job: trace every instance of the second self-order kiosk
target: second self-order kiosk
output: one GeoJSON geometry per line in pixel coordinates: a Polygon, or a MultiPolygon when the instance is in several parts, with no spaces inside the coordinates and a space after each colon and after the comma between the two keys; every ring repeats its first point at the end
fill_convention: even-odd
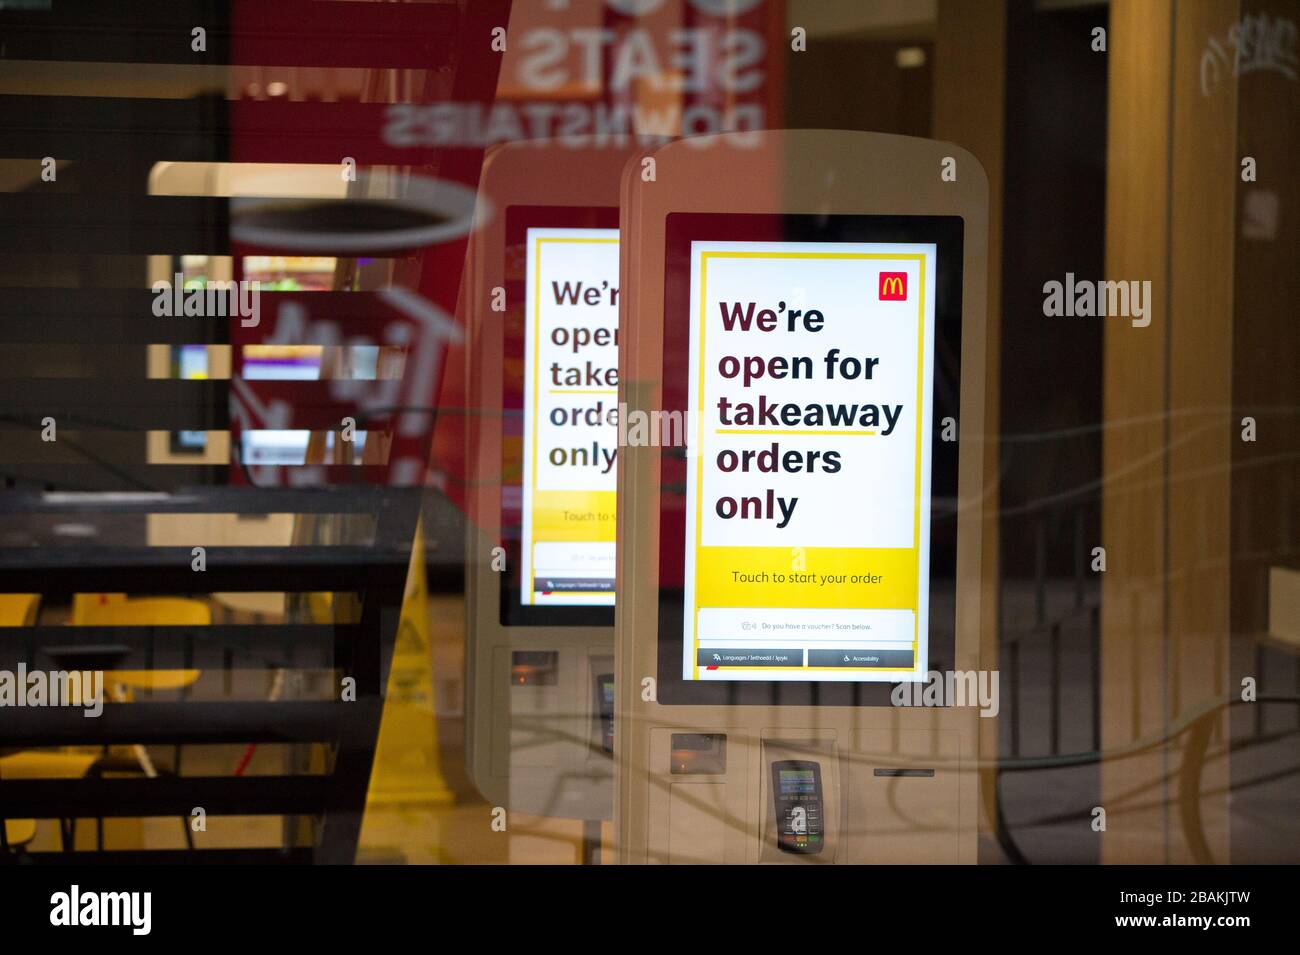
{"type": "Polygon", "coordinates": [[[572,149],[557,141],[508,143],[488,151],[480,187],[488,211],[470,243],[465,309],[470,329],[468,384],[475,416],[468,426],[470,531],[467,583],[467,740],[470,771],[486,799],[509,810],[598,822],[612,816],[614,763],[614,616],[618,370],[619,190],[627,149],[572,149]]]}
{"type": "Polygon", "coordinates": [[[623,187],[620,397],[626,405],[618,484],[616,841],[621,862],[947,863],[976,861],[977,709],[937,690],[977,679],[987,185],[978,161],[955,145],[854,131],[776,131],[674,142],[629,165],[623,187]]]}

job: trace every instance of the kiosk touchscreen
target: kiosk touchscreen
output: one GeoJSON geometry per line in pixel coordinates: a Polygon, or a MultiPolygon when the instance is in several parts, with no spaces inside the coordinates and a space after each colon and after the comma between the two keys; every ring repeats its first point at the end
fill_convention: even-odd
{"type": "Polygon", "coordinates": [[[986,200],[985,176],[974,158],[949,144],[866,133],[804,131],[680,141],[654,152],[655,182],[625,178],[622,377],[627,439],[620,457],[618,675],[620,762],[617,832],[622,860],[663,862],[953,862],[974,860],[976,709],[954,706],[918,690],[940,674],[976,672],[978,643],[980,458],[972,437],[981,431],[986,200]],[[688,751],[699,738],[712,739],[713,759],[699,759],[688,751]]]}
{"type": "Polygon", "coordinates": [[[464,297],[471,330],[467,381],[478,417],[468,429],[471,488],[467,650],[467,735],[472,776],[487,799],[507,809],[595,821],[612,816],[615,547],[618,430],[619,182],[627,151],[567,149],[557,144],[524,141],[492,149],[485,160],[482,191],[492,211],[470,243],[470,289],[464,297]]]}

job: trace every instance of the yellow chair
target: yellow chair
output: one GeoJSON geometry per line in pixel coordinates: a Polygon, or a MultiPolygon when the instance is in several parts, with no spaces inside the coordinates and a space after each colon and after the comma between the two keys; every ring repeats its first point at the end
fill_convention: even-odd
{"type": "MultiPolygon", "coordinates": [[[[74,599],[73,623],[82,626],[206,626],[211,624],[211,608],[207,603],[194,599],[166,597],[130,598],[115,594],[78,594],[74,599]]],[[[120,702],[130,702],[136,690],[158,691],[177,690],[193,685],[202,673],[197,669],[114,670],[106,675],[106,682],[111,684],[110,696],[120,702]]],[[[147,776],[155,775],[156,771],[143,746],[137,744],[130,747],[131,755],[147,776]]],[[[129,830],[128,840],[142,838],[141,824],[136,820],[136,830],[129,830]]],[[[179,772],[181,746],[175,746],[175,771],[179,772]]],[[[97,842],[103,839],[103,821],[97,827],[97,842]]],[[[189,839],[188,820],[184,820],[185,832],[189,839]]]]}
{"type": "MultiPolygon", "coordinates": [[[[211,624],[211,609],[205,602],[186,598],[160,597],[98,601],[90,598],[79,603],[74,599],[74,624],[85,626],[204,626],[211,624]]],[[[187,687],[196,682],[202,671],[195,669],[173,670],[115,670],[110,673],[114,684],[145,690],[173,690],[187,687]]],[[[78,594],[77,598],[102,596],[78,594]]]]}
{"type": "Polygon", "coordinates": [[[78,593],[73,596],[71,624],[76,625],[83,625],[89,622],[88,618],[94,615],[99,607],[109,604],[123,603],[128,599],[124,593],[78,593]]]}
{"type": "Polygon", "coordinates": [[[334,594],[330,592],[310,592],[308,596],[308,606],[311,622],[318,624],[327,624],[336,622],[334,615],[334,594]]]}
{"type": "MultiPolygon", "coordinates": [[[[98,758],[98,753],[64,750],[58,752],[24,751],[0,757],[0,779],[47,778],[82,778],[98,758]]],[[[0,627],[23,627],[36,625],[41,597],[37,594],[0,594],[0,627]]],[[[21,846],[33,840],[37,831],[36,819],[9,819],[4,821],[5,841],[10,848],[21,846]]]]}
{"type": "MultiPolygon", "coordinates": [[[[125,594],[76,594],[73,601],[72,624],[84,626],[125,626],[208,625],[211,621],[210,607],[202,601],[180,598],[158,598],[128,599],[125,594]]],[[[0,757],[0,779],[81,778],[104,756],[98,749],[67,748],[57,751],[19,752],[0,757]]],[[[194,669],[144,671],[120,670],[111,673],[113,685],[132,689],[163,690],[179,689],[196,683],[201,671],[194,669]]],[[[36,623],[41,596],[32,594],[0,594],[0,627],[32,626],[36,623]]],[[[27,844],[35,838],[37,831],[36,821],[31,819],[12,819],[4,822],[5,843],[12,848],[27,844]]]]}
{"type": "MultiPolygon", "coordinates": [[[[57,752],[47,751],[20,752],[0,758],[0,786],[6,780],[29,779],[78,779],[86,776],[92,767],[100,758],[99,752],[68,748],[57,752]]],[[[37,826],[35,819],[7,819],[5,823],[5,839],[10,848],[21,846],[31,841],[36,836],[37,826]]]]}
{"type": "Polygon", "coordinates": [[[7,844],[10,848],[15,848],[26,844],[33,840],[37,832],[36,819],[17,819],[5,821],[5,836],[7,844]]]}
{"type": "Polygon", "coordinates": [[[34,594],[0,594],[0,627],[22,627],[35,625],[40,602],[40,595],[34,594]]]}

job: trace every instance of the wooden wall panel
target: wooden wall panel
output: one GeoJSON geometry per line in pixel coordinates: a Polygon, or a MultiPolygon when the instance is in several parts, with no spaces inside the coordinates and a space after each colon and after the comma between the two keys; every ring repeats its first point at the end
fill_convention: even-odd
{"type": "MultiPolygon", "coordinates": [[[[1223,33],[1237,18],[1236,4],[1201,0],[1119,0],[1111,5],[1106,277],[1152,281],[1151,325],[1141,329],[1122,319],[1106,318],[1103,537],[1108,562],[1102,590],[1102,730],[1103,740],[1102,803],[1108,814],[1102,859],[1110,863],[1195,862],[1177,795],[1184,737],[1132,755],[1120,755],[1139,741],[1160,739],[1223,693],[1227,672],[1232,283],[1235,97],[1203,98],[1199,83],[1200,56],[1211,36],[1223,33]]],[[[1226,757],[1211,762],[1202,777],[1199,807],[1209,850],[1219,860],[1227,856],[1226,796],[1227,764],[1226,757]]]]}
{"type": "MultiPolygon", "coordinates": [[[[1005,134],[1005,79],[1007,19],[1006,0],[972,3],[960,0],[939,0],[937,9],[933,98],[933,137],[963,146],[979,159],[987,174],[989,189],[988,287],[985,384],[984,512],[982,574],[980,667],[991,670],[998,666],[998,582],[999,578],[998,485],[998,455],[1001,316],[1003,157],[1005,134]]],[[[981,832],[989,833],[995,804],[995,777],[989,769],[981,772],[981,832]]],[[[982,760],[995,759],[998,751],[998,718],[980,719],[980,747],[982,760]]]]}

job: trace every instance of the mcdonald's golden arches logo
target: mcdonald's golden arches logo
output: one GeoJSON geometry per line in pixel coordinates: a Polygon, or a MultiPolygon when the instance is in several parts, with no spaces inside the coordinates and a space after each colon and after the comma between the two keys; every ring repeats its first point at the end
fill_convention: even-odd
{"type": "Polygon", "coordinates": [[[879,278],[879,301],[904,301],[907,297],[907,274],[903,272],[881,272],[879,278]]]}

